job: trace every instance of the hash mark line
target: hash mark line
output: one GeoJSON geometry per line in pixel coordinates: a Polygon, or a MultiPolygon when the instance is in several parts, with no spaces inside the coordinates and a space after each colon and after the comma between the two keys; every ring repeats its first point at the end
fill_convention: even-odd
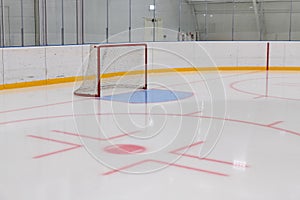
{"type": "Polygon", "coordinates": [[[197,114],[201,114],[203,112],[201,111],[198,111],[194,112],[181,115],[183,116],[195,116],[197,114]]]}
{"type": "Polygon", "coordinates": [[[179,148],[174,150],[169,153],[177,154],[179,150],[180,151],[186,149],[188,150],[189,149],[192,147],[199,145],[204,143],[204,141],[200,141],[195,143],[179,148]]]}
{"type": "Polygon", "coordinates": [[[57,143],[64,144],[72,146],[78,146],[79,144],[70,143],[65,141],[58,140],[44,137],[32,135],[26,135],[29,137],[37,139],[49,141],[57,143]]]}
{"type": "Polygon", "coordinates": [[[218,172],[207,170],[202,169],[198,168],[188,167],[190,166],[181,165],[173,163],[169,163],[161,161],[153,160],[151,161],[153,162],[157,162],[162,164],[166,164],[167,165],[181,168],[195,171],[207,173],[214,175],[223,176],[228,176],[230,175],[226,174],[218,172]]]}
{"type": "Polygon", "coordinates": [[[74,146],[69,148],[56,151],[44,154],[42,154],[34,157],[32,158],[37,159],[50,156],[53,155],[65,152],[79,148],[83,147],[80,145],[76,145],[78,146],[74,146]]]}
{"type": "MultiPolygon", "coordinates": [[[[249,79],[232,82],[230,85],[230,88],[238,92],[250,95],[257,97],[264,96],[270,98],[278,99],[283,100],[296,101],[300,101],[300,99],[293,98],[289,98],[277,96],[263,95],[262,95],[258,93],[252,92],[245,90],[241,89],[237,86],[235,85],[249,81],[258,80],[265,80],[265,78],[257,78],[253,79],[249,79]]],[[[274,79],[277,78],[283,78],[281,77],[273,77],[274,79]]]]}
{"type": "Polygon", "coordinates": [[[43,154],[36,156],[32,157],[35,159],[41,158],[49,156],[56,154],[61,153],[72,150],[79,148],[83,147],[82,146],[82,145],[71,143],[59,140],[58,140],[44,137],[32,135],[26,135],[29,137],[42,140],[58,143],[72,146],[72,147],[56,151],[44,154],[43,154]]]}
{"type": "Polygon", "coordinates": [[[196,168],[183,165],[181,165],[173,163],[168,163],[163,161],[155,160],[145,160],[125,166],[118,169],[115,169],[108,172],[101,174],[104,175],[110,175],[121,171],[127,169],[149,162],[152,162],[166,165],[176,167],[185,169],[194,171],[206,173],[214,175],[223,176],[228,176],[230,175],[218,172],[196,168]]]}
{"type": "Polygon", "coordinates": [[[272,127],[273,127],[284,122],[285,121],[277,121],[275,122],[267,125],[265,126],[272,127]]]}
{"type": "MultiPolygon", "coordinates": [[[[288,133],[298,136],[300,136],[300,133],[293,131],[282,128],[271,126],[273,127],[269,127],[272,128],[276,130],[282,131],[288,133]]],[[[266,127],[268,127],[267,125],[266,127]]]]}
{"type": "Polygon", "coordinates": [[[20,111],[31,110],[33,109],[47,107],[54,106],[66,104],[74,102],[83,101],[90,100],[88,99],[77,99],[79,100],[68,101],[60,102],[49,104],[35,106],[20,108],[3,111],[0,111],[0,114],[7,113],[15,112],[20,111]]]}
{"type": "Polygon", "coordinates": [[[267,98],[269,96],[265,95],[260,95],[253,98],[254,99],[267,98]]]}
{"type": "Polygon", "coordinates": [[[124,166],[118,169],[115,169],[104,173],[101,175],[110,175],[121,171],[124,170],[140,165],[149,161],[150,160],[143,160],[135,163],[129,164],[131,165],[124,166]]]}
{"type": "Polygon", "coordinates": [[[99,138],[90,136],[82,135],[76,133],[66,132],[67,131],[52,130],[52,132],[59,133],[72,136],[80,137],[94,140],[103,141],[107,141],[123,137],[129,136],[139,132],[141,131],[134,131],[127,133],[115,136],[114,136],[107,138],[99,138]]]}
{"type": "MultiPolygon", "coordinates": [[[[234,166],[236,165],[232,162],[219,160],[215,159],[207,158],[202,158],[198,156],[187,154],[179,154],[177,155],[181,155],[183,156],[195,159],[202,160],[210,162],[219,163],[229,165],[234,166]]],[[[248,165],[244,166],[248,168],[250,166],[248,165]]]]}
{"type": "MultiPolygon", "coordinates": [[[[207,158],[202,158],[198,156],[192,155],[191,154],[179,153],[179,151],[186,149],[188,150],[189,149],[192,147],[205,143],[202,141],[201,141],[178,149],[172,151],[169,153],[175,154],[177,155],[191,158],[201,160],[212,162],[224,164],[230,165],[234,166],[234,163],[226,161],[219,160],[215,159],[207,158]]],[[[248,164],[247,167],[249,167],[248,164]]]]}

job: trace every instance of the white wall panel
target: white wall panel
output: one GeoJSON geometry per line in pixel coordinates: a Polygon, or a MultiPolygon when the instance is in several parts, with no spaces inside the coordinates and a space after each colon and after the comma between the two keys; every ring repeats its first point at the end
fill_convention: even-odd
{"type": "Polygon", "coordinates": [[[82,45],[81,48],[81,66],[83,67],[79,68],[78,67],[77,73],[78,71],[79,76],[82,75],[83,75],[85,69],[88,67],[89,57],[91,45],[82,45]]]}
{"type": "Polygon", "coordinates": [[[290,67],[299,67],[300,65],[299,54],[300,56],[300,43],[298,42],[272,42],[270,45],[270,66],[276,66],[285,67],[283,66],[290,67]]]}
{"type": "MultiPolygon", "coordinates": [[[[249,66],[266,66],[266,42],[172,42],[159,42],[157,43],[148,43],[149,48],[148,53],[149,69],[156,68],[162,68],[203,67],[226,66],[238,67],[249,66]]],[[[88,63],[89,45],[81,46],[38,47],[14,48],[8,48],[0,49],[0,84],[4,84],[15,83],[66,77],[80,76],[88,63]]],[[[270,42],[270,66],[300,66],[300,42],[270,42]]]]}
{"type": "Polygon", "coordinates": [[[167,43],[162,42],[158,43],[150,43],[149,47],[150,49],[150,54],[152,54],[152,60],[149,62],[154,64],[154,68],[162,68],[166,67],[169,68],[190,67],[195,64],[194,49],[194,45],[195,44],[186,42],[180,43],[167,43]]]}
{"type": "Polygon", "coordinates": [[[194,58],[194,62],[196,67],[205,67],[203,68],[212,67],[216,67],[216,62],[214,57],[213,56],[212,51],[210,51],[208,43],[198,43],[192,42],[193,46],[191,46],[191,49],[193,49],[193,54],[192,54],[194,58]]]}
{"type": "Polygon", "coordinates": [[[238,42],[238,66],[266,66],[266,56],[267,58],[266,49],[266,42],[238,42]]]}
{"type": "MultiPolygon", "coordinates": [[[[207,54],[217,67],[218,66],[237,66],[238,62],[237,56],[238,50],[238,45],[235,41],[234,43],[230,42],[199,42],[199,45],[201,45],[203,49],[207,52],[207,54]]],[[[198,61],[201,62],[201,61],[202,60],[198,61]]]]}
{"type": "Polygon", "coordinates": [[[4,83],[7,84],[12,83],[27,82],[39,80],[46,80],[45,55],[45,51],[43,47],[32,47],[30,48],[11,48],[3,49],[3,53],[4,75],[4,83]]]}
{"type": "Polygon", "coordinates": [[[47,75],[47,79],[59,78],[66,77],[72,77],[77,75],[78,71],[78,69],[82,68],[82,47],[80,46],[59,46],[57,47],[45,47],[46,49],[46,59],[47,75]]]}
{"type": "Polygon", "coordinates": [[[299,67],[300,65],[300,42],[289,42],[291,43],[286,43],[285,54],[285,61],[284,66],[295,66],[299,67]]]}
{"type": "Polygon", "coordinates": [[[269,62],[270,66],[285,66],[285,54],[286,42],[274,42],[270,43],[270,55],[269,62]]]}
{"type": "Polygon", "coordinates": [[[180,43],[151,43],[152,48],[158,50],[154,51],[153,58],[155,63],[165,65],[171,67],[192,67],[191,64],[197,67],[212,67],[223,66],[234,67],[241,66],[239,67],[248,66],[265,66],[266,62],[266,42],[196,42],[184,42],[180,43]],[[174,56],[179,55],[181,56],[174,56]]]}

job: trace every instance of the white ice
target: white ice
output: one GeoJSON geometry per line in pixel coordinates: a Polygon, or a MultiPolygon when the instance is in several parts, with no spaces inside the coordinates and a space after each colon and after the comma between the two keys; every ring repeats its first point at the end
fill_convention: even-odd
{"type": "MultiPolygon", "coordinates": [[[[300,72],[277,72],[269,73],[258,71],[241,71],[239,72],[219,72],[150,74],[150,88],[192,92],[192,97],[178,101],[160,103],[132,104],[99,100],[94,98],[79,97],[72,94],[74,83],[0,91],[0,200],[100,200],[151,200],[155,199],[172,200],[180,200],[184,199],[195,200],[204,199],[217,200],[221,199],[236,200],[247,199],[300,200],[300,72]],[[117,150],[115,145],[127,145],[129,151],[119,155],[107,149],[117,150]],[[135,150],[128,147],[140,147],[135,150]]],[[[121,93],[121,89],[105,93],[121,93]]]]}

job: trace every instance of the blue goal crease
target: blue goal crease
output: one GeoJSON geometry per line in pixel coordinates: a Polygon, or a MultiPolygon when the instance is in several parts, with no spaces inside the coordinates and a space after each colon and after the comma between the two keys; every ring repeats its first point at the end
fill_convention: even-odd
{"type": "Polygon", "coordinates": [[[193,96],[193,93],[189,92],[176,91],[166,90],[150,89],[148,90],[140,90],[132,92],[125,93],[107,96],[101,97],[100,99],[102,100],[115,101],[127,103],[154,103],[165,102],[176,101],[184,99],[193,96]]]}

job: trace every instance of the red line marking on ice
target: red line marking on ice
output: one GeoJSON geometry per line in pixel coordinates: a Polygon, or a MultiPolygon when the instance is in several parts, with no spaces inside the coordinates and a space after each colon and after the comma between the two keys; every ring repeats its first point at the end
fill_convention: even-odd
{"type": "Polygon", "coordinates": [[[263,127],[269,128],[277,130],[284,131],[287,133],[294,134],[292,135],[300,136],[300,133],[286,129],[282,128],[274,127],[275,126],[270,126],[267,124],[261,124],[259,123],[246,121],[233,119],[225,118],[212,117],[206,116],[200,116],[201,118],[214,119],[219,120],[223,120],[227,121],[240,123],[253,125],[263,127]]]}
{"type": "Polygon", "coordinates": [[[255,96],[260,96],[258,97],[262,96],[266,96],[264,95],[263,95],[252,92],[242,90],[236,87],[236,85],[247,81],[260,80],[262,80],[262,78],[257,78],[253,79],[249,79],[232,82],[230,85],[230,89],[231,87],[232,89],[237,91],[243,93],[255,96]]]}
{"type": "Polygon", "coordinates": [[[126,155],[134,154],[138,154],[146,151],[146,147],[137,145],[129,144],[115,144],[108,146],[104,148],[104,151],[111,154],[126,155]]]}
{"type": "Polygon", "coordinates": [[[69,148],[56,151],[49,153],[44,154],[37,156],[32,157],[35,159],[37,159],[50,156],[56,154],[63,153],[67,151],[73,150],[79,148],[83,147],[79,145],[77,146],[71,147],[69,148]]]}
{"type": "Polygon", "coordinates": [[[198,141],[200,142],[197,142],[193,144],[179,148],[180,149],[176,149],[170,152],[171,153],[178,153],[176,152],[181,151],[185,149],[187,150],[190,149],[190,148],[204,143],[203,141],[198,141]]]}
{"type": "MultiPolygon", "coordinates": [[[[186,151],[185,152],[189,150],[189,149],[198,145],[200,145],[204,143],[205,142],[201,141],[178,149],[177,149],[170,152],[171,153],[172,153],[177,155],[191,158],[201,160],[212,162],[219,163],[223,164],[230,165],[234,166],[234,163],[233,162],[225,161],[209,158],[203,158],[199,156],[183,153],[178,152],[186,149],[186,151]]],[[[248,165],[245,167],[249,167],[248,165]]]]}
{"type": "MultiPolygon", "coordinates": [[[[4,122],[0,122],[0,125],[4,125],[17,123],[33,121],[40,120],[58,119],[59,118],[77,117],[85,117],[97,115],[100,116],[108,116],[113,115],[113,113],[94,113],[92,114],[73,114],[67,115],[53,116],[49,116],[41,117],[31,118],[16,120],[8,121],[4,122]]],[[[161,114],[143,113],[131,113],[129,114],[138,115],[143,115],[141,116],[148,115],[161,115],[161,114]]],[[[184,116],[181,114],[168,114],[168,116],[184,116]]],[[[122,115],[128,115],[128,113],[116,113],[114,114],[122,115]]]]}
{"type": "Polygon", "coordinates": [[[101,175],[110,175],[121,171],[124,170],[140,165],[144,163],[149,162],[149,160],[144,160],[134,163],[131,164],[123,167],[121,167],[117,169],[112,170],[104,173],[101,175]]]}
{"type": "Polygon", "coordinates": [[[29,110],[40,108],[54,106],[66,104],[79,101],[85,101],[90,99],[85,99],[87,98],[83,99],[82,99],[70,101],[60,102],[49,104],[34,106],[21,108],[9,110],[4,111],[0,111],[0,114],[14,112],[20,111],[29,110]]]}
{"type": "Polygon", "coordinates": [[[273,123],[266,125],[269,127],[273,127],[279,124],[283,123],[283,121],[277,121],[273,123]]]}
{"type": "Polygon", "coordinates": [[[69,115],[52,116],[38,117],[34,118],[30,118],[24,119],[9,121],[3,122],[0,122],[0,125],[4,125],[17,123],[33,121],[40,120],[44,120],[57,119],[61,118],[76,117],[74,116],[79,117],[83,117],[92,116],[96,114],[80,114],[76,115],[72,114],[69,115]]]}
{"type": "Polygon", "coordinates": [[[31,135],[26,135],[29,137],[42,140],[53,142],[61,144],[63,144],[68,145],[73,147],[63,149],[56,151],[44,154],[43,154],[36,156],[32,157],[35,159],[41,158],[56,154],[61,153],[72,150],[79,148],[83,147],[82,146],[82,145],[71,143],[64,141],[48,138],[39,136],[31,135]]]}
{"type": "Polygon", "coordinates": [[[253,98],[256,99],[263,98],[267,98],[269,96],[264,95],[260,95],[256,97],[253,98]]]}
{"type": "MultiPolygon", "coordinates": [[[[130,113],[133,115],[146,115],[169,116],[188,117],[197,117],[201,118],[208,119],[222,120],[227,121],[240,123],[253,125],[257,126],[270,128],[273,129],[278,130],[278,128],[274,127],[268,127],[268,125],[254,122],[227,118],[223,118],[210,116],[184,116],[181,114],[164,114],[156,113],[158,114],[152,113],[130,113]]],[[[22,122],[33,121],[47,119],[51,119],[62,118],[78,116],[82,117],[85,116],[93,116],[95,115],[94,113],[92,114],[70,115],[55,116],[41,117],[25,119],[12,121],[0,122],[0,125],[10,124],[22,122]]],[[[97,113],[96,115],[128,115],[128,113],[97,113]]],[[[290,133],[294,135],[300,136],[300,133],[286,129],[281,129],[284,131],[288,133],[290,133]]]]}
{"type": "Polygon", "coordinates": [[[201,114],[202,112],[203,111],[198,111],[196,112],[188,113],[181,116],[196,116],[197,114],[201,114]]]}
{"type": "Polygon", "coordinates": [[[282,128],[271,126],[273,127],[269,127],[276,130],[282,131],[286,133],[292,134],[298,136],[300,136],[300,133],[293,131],[282,128]]]}
{"type": "Polygon", "coordinates": [[[26,135],[29,137],[38,139],[43,140],[50,141],[52,142],[64,144],[72,146],[77,146],[78,144],[71,143],[59,140],[48,138],[39,136],[31,135],[26,135]]]}
{"type": "MultiPolygon", "coordinates": [[[[257,78],[253,79],[249,79],[232,82],[230,85],[230,88],[241,93],[242,93],[254,96],[259,98],[264,97],[266,97],[266,94],[261,94],[253,92],[246,91],[238,88],[236,85],[242,83],[249,81],[258,80],[263,80],[266,78],[257,78]]],[[[300,99],[295,98],[291,98],[276,96],[270,96],[268,93],[267,97],[270,98],[285,100],[296,101],[300,101],[300,99]]],[[[274,77],[271,79],[281,78],[283,77],[274,77]]]]}
{"type": "Polygon", "coordinates": [[[218,172],[196,168],[183,165],[181,165],[173,163],[169,163],[161,161],[155,160],[145,160],[125,166],[118,169],[115,169],[111,171],[102,174],[105,175],[110,175],[121,171],[124,170],[140,165],[145,163],[152,162],[166,165],[176,167],[190,170],[200,172],[206,173],[214,175],[223,176],[228,176],[230,175],[218,172]]]}
{"type": "MultiPolygon", "coordinates": [[[[234,166],[236,165],[232,162],[219,160],[215,159],[207,158],[201,158],[201,157],[189,154],[182,154],[178,153],[178,155],[180,155],[191,158],[200,160],[204,160],[205,161],[217,163],[224,164],[232,166],[234,166]]],[[[250,166],[248,165],[244,166],[248,168],[250,166]]]]}
{"type": "Polygon", "coordinates": [[[79,137],[86,138],[94,140],[102,141],[106,141],[115,139],[124,137],[132,135],[137,133],[141,131],[134,131],[127,133],[119,135],[114,136],[107,138],[100,138],[89,136],[79,134],[75,133],[67,132],[66,131],[52,130],[52,132],[59,133],[63,134],[68,135],[79,137]]]}
{"type": "MultiPolygon", "coordinates": [[[[49,141],[62,144],[68,145],[72,146],[72,147],[65,149],[48,153],[33,157],[34,158],[40,158],[45,157],[56,154],[61,153],[72,150],[78,148],[82,147],[82,145],[72,143],[64,141],[48,138],[39,136],[31,135],[26,135],[29,137],[42,140],[49,141]]],[[[75,133],[66,132],[64,131],[52,130],[52,132],[61,133],[67,135],[69,135],[79,137],[83,137],[100,141],[106,141],[110,140],[127,136],[137,133],[138,131],[131,132],[126,134],[119,135],[104,139],[100,138],[79,135],[75,133]]]]}
{"type": "Polygon", "coordinates": [[[2,122],[0,122],[0,125],[13,124],[15,123],[26,122],[39,120],[50,119],[55,119],[62,118],[73,117],[73,115],[62,115],[60,116],[50,116],[42,117],[30,118],[17,120],[2,122]]]}

